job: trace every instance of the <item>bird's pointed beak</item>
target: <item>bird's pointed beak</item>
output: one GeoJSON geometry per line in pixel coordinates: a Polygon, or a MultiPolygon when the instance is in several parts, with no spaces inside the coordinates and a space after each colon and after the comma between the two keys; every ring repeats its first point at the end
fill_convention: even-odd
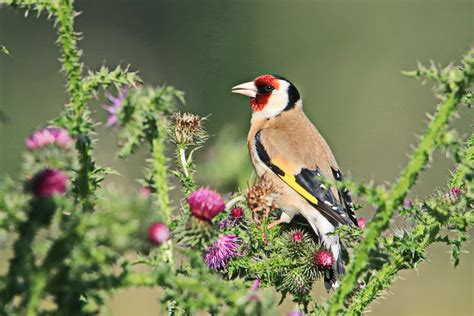
{"type": "Polygon", "coordinates": [[[231,92],[241,94],[250,97],[255,98],[257,94],[257,89],[253,81],[251,81],[233,87],[231,92]]]}

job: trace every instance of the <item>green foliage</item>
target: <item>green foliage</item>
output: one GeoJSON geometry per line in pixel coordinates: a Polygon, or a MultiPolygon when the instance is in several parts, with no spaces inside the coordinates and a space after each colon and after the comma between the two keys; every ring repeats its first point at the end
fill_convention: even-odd
{"type": "MultiPolygon", "coordinates": [[[[421,139],[402,174],[389,191],[387,197],[380,203],[376,204],[377,212],[369,224],[361,244],[357,247],[356,251],[339,288],[331,298],[329,314],[336,315],[344,309],[344,302],[348,295],[352,292],[357,278],[367,262],[370,250],[376,247],[376,242],[381,232],[385,230],[397,207],[401,204],[406,193],[415,183],[420,172],[425,168],[434,149],[442,145],[443,136],[450,118],[454,115],[456,107],[460,102],[470,85],[474,76],[474,51],[470,51],[464,58],[460,67],[448,66],[440,71],[433,63],[430,68],[420,66],[418,70],[409,74],[414,76],[434,79],[440,92],[441,103],[421,139]]],[[[384,278],[385,283],[389,281],[384,278]]],[[[468,147],[468,151],[473,150],[468,147]]],[[[460,168],[464,170],[465,166],[460,168]]]]}
{"type": "Polygon", "coordinates": [[[168,128],[168,117],[176,108],[176,100],[183,102],[184,93],[170,86],[164,86],[155,89],[147,86],[141,86],[130,91],[124,101],[123,107],[119,113],[119,121],[122,126],[118,136],[120,145],[120,149],[119,153],[120,157],[126,157],[134,152],[146,141],[150,142],[157,137],[161,130],[162,137],[165,137],[167,126],[168,128]]]}
{"type": "Polygon", "coordinates": [[[188,113],[175,113],[184,96],[182,92],[170,86],[153,87],[143,84],[137,74],[121,67],[84,71],[74,25],[75,14],[72,0],[0,0],[2,4],[46,14],[57,29],[62,65],[69,97],[65,111],[48,125],[65,128],[76,142],[74,151],[50,145],[25,153],[20,180],[7,179],[0,180],[0,233],[13,237],[13,254],[6,273],[0,277],[0,315],[96,315],[102,312],[108,295],[115,290],[133,286],[160,287],[165,291],[160,299],[170,315],[191,315],[203,310],[212,314],[241,315],[262,315],[274,313],[273,289],[282,294],[282,300],[289,296],[307,313],[318,315],[358,315],[391,284],[400,270],[416,268],[425,258],[427,248],[436,241],[450,246],[453,265],[459,264],[462,247],[474,222],[472,181],[474,172],[474,135],[465,144],[454,130],[448,130],[449,122],[459,104],[471,105],[472,99],[471,87],[474,74],[474,50],[463,58],[461,65],[441,68],[432,63],[429,67],[422,66],[407,75],[434,80],[440,102],[428,126],[400,176],[389,189],[371,184],[359,184],[349,180],[334,184],[325,178],[321,181],[350,189],[364,204],[375,206],[376,213],[365,229],[341,227],[336,231],[345,247],[344,260],[348,262],[346,274],[327,303],[316,302],[309,294],[315,282],[333,271],[316,264],[315,255],[322,247],[307,224],[298,222],[271,229],[266,227],[279,213],[272,208],[270,188],[255,186],[226,196],[226,209],[209,222],[204,222],[192,216],[185,199],[196,188],[193,156],[207,138],[203,119],[188,113]],[[99,95],[99,91],[113,88],[124,94],[114,107],[120,158],[125,158],[133,154],[143,145],[149,153],[141,182],[147,193],[125,194],[103,189],[100,184],[113,170],[98,166],[93,159],[96,123],[91,116],[90,100],[99,95]],[[426,199],[413,201],[412,206],[402,206],[403,199],[427,165],[434,150],[444,148],[458,165],[446,188],[438,190],[426,199]],[[70,189],[64,194],[40,196],[32,189],[35,176],[46,168],[53,168],[68,176],[70,189]],[[225,264],[216,271],[209,269],[203,257],[222,235],[237,235],[238,254],[225,259],[225,264]],[[172,238],[158,247],[147,240],[148,226],[155,221],[165,222],[171,230],[172,238]],[[170,174],[175,175],[182,185],[183,201],[175,215],[170,200],[170,174]],[[395,213],[411,224],[391,234],[386,232],[395,213]],[[166,152],[171,142],[174,146],[176,169],[170,172],[166,152]],[[244,213],[237,216],[231,211],[238,206],[244,213]]]}

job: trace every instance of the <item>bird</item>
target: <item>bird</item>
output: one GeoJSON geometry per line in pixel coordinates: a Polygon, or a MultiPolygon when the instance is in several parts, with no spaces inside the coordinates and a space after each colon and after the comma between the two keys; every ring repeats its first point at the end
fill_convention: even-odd
{"type": "Polygon", "coordinates": [[[276,193],[275,203],[282,212],[280,217],[267,227],[272,228],[282,223],[289,223],[297,215],[303,216],[319,238],[321,245],[331,252],[334,258],[334,265],[324,275],[324,283],[327,290],[339,287],[337,278],[345,272],[341,254],[341,244],[338,236],[332,233],[339,225],[358,226],[351,195],[348,189],[329,185],[320,178],[334,179],[336,181],[343,181],[343,175],[328,144],[320,133],[304,113],[302,99],[298,90],[289,80],[277,75],[265,74],[252,81],[234,86],[231,92],[249,97],[252,113],[250,128],[247,139],[249,153],[255,170],[259,178],[263,177],[272,184],[276,193]]]}

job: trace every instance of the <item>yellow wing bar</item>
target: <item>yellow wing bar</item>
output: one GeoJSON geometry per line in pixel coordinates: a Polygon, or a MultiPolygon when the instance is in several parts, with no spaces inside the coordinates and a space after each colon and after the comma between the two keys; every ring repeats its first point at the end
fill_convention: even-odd
{"type": "Polygon", "coordinates": [[[291,171],[292,168],[287,165],[282,159],[271,159],[271,165],[275,166],[282,171],[283,174],[277,173],[280,178],[293,189],[311,203],[317,206],[318,202],[316,197],[308,191],[298,183],[296,182],[296,178],[291,171]]]}

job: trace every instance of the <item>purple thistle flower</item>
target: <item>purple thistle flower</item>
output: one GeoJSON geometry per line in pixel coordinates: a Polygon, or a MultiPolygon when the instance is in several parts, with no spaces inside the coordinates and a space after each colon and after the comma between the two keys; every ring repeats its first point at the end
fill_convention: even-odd
{"type": "Polygon", "coordinates": [[[113,125],[117,124],[118,120],[118,113],[123,106],[123,104],[127,96],[129,88],[125,86],[125,88],[120,89],[117,96],[115,98],[112,94],[108,93],[105,94],[111,103],[110,105],[102,105],[102,106],[108,113],[108,117],[106,125],[109,127],[113,126],[113,125]]]}
{"type": "Polygon", "coordinates": [[[406,198],[405,198],[403,202],[403,204],[404,208],[408,208],[407,209],[412,207],[412,201],[410,199],[406,198]]]}
{"type": "Polygon", "coordinates": [[[228,261],[237,256],[238,256],[238,242],[240,242],[240,238],[235,235],[229,234],[231,235],[220,235],[218,240],[210,245],[206,250],[204,259],[208,267],[217,270],[221,269],[226,267],[228,261]]]}
{"type": "Polygon", "coordinates": [[[44,170],[35,175],[32,180],[32,191],[34,195],[40,198],[50,197],[57,194],[64,194],[67,190],[68,178],[60,171],[52,169],[44,169],[44,170]]]}
{"type": "Polygon", "coordinates": [[[252,284],[250,288],[250,294],[249,294],[247,299],[250,301],[258,301],[260,300],[259,296],[254,293],[259,289],[260,285],[260,280],[261,279],[257,278],[252,282],[252,284]]]}
{"type": "Polygon", "coordinates": [[[459,198],[460,197],[462,192],[461,193],[461,188],[459,187],[452,187],[449,191],[450,196],[455,199],[459,198]]]}
{"type": "Polygon", "coordinates": [[[192,193],[188,196],[188,203],[190,207],[193,216],[204,221],[210,221],[218,214],[225,209],[225,203],[222,197],[216,192],[208,188],[201,188],[196,191],[192,193]]]}
{"type": "Polygon", "coordinates": [[[150,242],[154,244],[159,246],[165,242],[169,239],[170,233],[169,229],[165,224],[158,222],[154,222],[156,223],[151,224],[148,230],[148,238],[150,242]]]}
{"type": "Polygon", "coordinates": [[[258,278],[254,280],[250,288],[251,291],[256,291],[260,286],[260,279],[258,278]]]}
{"type": "Polygon", "coordinates": [[[72,147],[74,142],[66,130],[57,128],[44,128],[36,131],[30,136],[26,139],[25,144],[29,150],[34,150],[45,147],[51,145],[55,145],[64,149],[68,149],[72,147]]]}

